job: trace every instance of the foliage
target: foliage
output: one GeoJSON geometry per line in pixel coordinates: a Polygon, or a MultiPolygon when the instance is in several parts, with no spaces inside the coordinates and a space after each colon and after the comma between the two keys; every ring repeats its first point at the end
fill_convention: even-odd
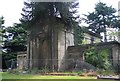
{"type": "Polygon", "coordinates": [[[57,3],[51,2],[46,2],[48,3],[42,2],[24,2],[25,6],[23,9],[22,18],[19,20],[22,22],[23,26],[27,28],[28,29],[34,25],[38,20],[42,22],[43,21],[51,19],[56,20],[56,17],[60,19],[63,24],[64,22],[64,24],[68,30],[68,27],[70,27],[74,26],[75,21],[79,16],[74,17],[73,14],[75,15],[76,12],[77,14],[77,10],[74,8],[78,8],[77,7],[79,3],[77,2],[78,3],[66,2],[67,3],[63,2],[55,2],[57,3]]]}
{"type": "Polygon", "coordinates": [[[4,18],[2,17],[0,17],[0,56],[2,53],[2,60],[1,58],[2,62],[2,68],[7,67],[3,65],[5,65],[4,57],[2,52],[3,48],[2,50],[3,42],[4,29],[6,27],[3,26],[4,22],[4,18]]]}
{"type": "Polygon", "coordinates": [[[81,44],[84,37],[83,36],[83,32],[80,26],[76,26],[74,29],[74,44],[76,45],[81,44]]]}
{"type": "Polygon", "coordinates": [[[115,75],[114,71],[112,70],[99,70],[101,69],[97,70],[97,74],[102,75],[115,75]]]}
{"type": "Polygon", "coordinates": [[[17,75],[20,74],[21,70],[17,69],[12,69],[14,70],[8,70],[8,73],[15,74],[17,75]]]}
{"type": "Polygon", "coordinates": [[[22,51],[26,51],[26,44],[27,40],[26,37],[27,39],[27,34],[26,30],[22,28],[20,24],[14,24],[14,26],[12,27],[7,27],[4,29],[4,33],[3,38],[4,36],[4,40],[3,43],[4,41],[3,49],[4,49],[3,53],[4,59],[8,60],[12,59],[16,59],[16,52],[22,51]]]}
{"type": "Polygon", "coordinates": [[[0,17],[0,43],[2,43],[3,39],[2,41],[3,37],[2,38],[3,34],[4,30],[3,32],[4,25],[3,27],[4,21],[4,17],[0,17]]]}
{"type": "Polygon", "coordinates": [[[98,61],[99,59],[98,63],[101,64],[97,66],[104,69],[110,69],[111,64],[110,64],[109,60],[108,56],[109,58],[109,52],[110,50],[106,48],[99,50],[98,53],[98,61]]]}
{"type": "MultiPolygon", "coordinates": [[[[74,32],[73,33],[75,36],[75,44],[81,43],[82,38],[81,29],[78,25],[79,21],[80,21],[79,18],[78,11],[77,9],[79,4],[77,0],[73,2],[47,2],[49,3],[41,2],[24,2],[25,7],[23,9],[22,18],[20,20],[24,28],[25,28],[31,31],[30,28],[31,28],[37,23],[40,21],[41,23],[41,25],[45,22],[47,24],[49,24],[49,30],[53,29],[51,28],[56,29],[60,28],[63,26],[59,26],[53,27],[56,25],[54,24],[60,23],[64,25],[64,27],[63,31],[70,30],[68,29],[73,29],[74,32]],[[51,21],[52,20],[54,21],[51,21]]],[[[41,27],[43,26],[41,26],[39,27],[42,28],[38,31],[42,30],[42,31],[45,29],[41,27]]]]}
{"type": "Polygon", "coordinates": [[[85,73],[85,72],[81,70],[82,71],[78,71],[77,74],[80,75],[84,73],[85,73]]]}
{"type": "Polygon", "coordinates": [[[97,48],[93,47],[89,47],[85,53],[85,61],[89,63],[98,68],[103,69],[110,69],[110,65],[111,67],[109,60],[108,55],[109,57],[109,49],[105,48],[101,49],[98,50],[97,48]]]}
{"type": "Polygon", "coordinates": [[[104,41],[107,41],[106,34],[106,28],[111,28],[109,27],[115,28],[119,28],[119,22],[118,24],[119,21],[117,16],[115,15],[116,11],[113,7],[112,9],[112,6],[108,6],[105,4],[101,2],[97,3],[95,7],[95,11],[92,11],[94,12],[87,14],[89,15],[85,15],[86,17],[85,21],[88,25],[89,23],[88,29],[90,29],[94,32],[98,33],[99,34],[103,32],[104,32],[104,37],[105,37],[104,41]]]}
{"type": "Polygon", "coordinates": [[[32,74],[42,74],[50,72],[49,69],[45,68],[39,69],[41,68],[31,68],[33,69],[29,69],[29,73],[32,74]]]}
{"type": "Polygon", "coordinates": [[[2,49],[3,47],[2,52],[2,60],[3,64],[2,62],[3,65],[2,65],[5,70],[6,68],[10,67],[10,63],[8,67],[8,64],[6,65],[7,62],[11,63],[13,59],[14,60],[17,60],[17,52],[24,51],[26,51],[26,46],[27,38],[27,34],[26,30],[22,28],[21,24],[14,24],[14,26],[10,27],[4,27],[3,31],[3,35],[2,36],[4,40],[3,39],[3,44],[2,49]]]}
{"type": "Polygon", "coordinates": [[[12,27],[7,27],[4,31],[6,32],[4,33],[8,33],[3,36],[7,39],[3,42],[5,42],[4,46],[12,46],[16,45],[14,46],[21,45],[26,45],[27,38],[26,40],[27,36],[27,33],[25,29],[20,25],[22,24],[14,24],[14,26],[12,27]]]}

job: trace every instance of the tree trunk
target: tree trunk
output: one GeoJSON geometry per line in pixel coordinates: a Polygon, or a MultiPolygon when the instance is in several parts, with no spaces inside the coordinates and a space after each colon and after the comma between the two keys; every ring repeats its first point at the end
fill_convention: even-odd
{"type": "Polygon", "coordinates": [[[105,16],[103,14],[104,24],[104,42],[107,42],[107,36],[106,31],[107,33],[106,28],[105,23],[106,25],[105,20],[105,16]]]}
{"type": "Polygon", "coordinates": [[[31,68],[30,67],[30,39],[28,39],[27,44],[27,69],[31,68]]]}
{"type": "Polygon", "coordinates": [[[104,41],[107,42],[107,34],[106,29],[105,27],[104,38],[105,36],[104,41]]]}
{"type": "Polygon", "coordinates": [[[33,50],[32,47],[33,47],[33,43],[31,39],[30,41],[30,46],[29,44],[30,48],[29,50],[30,50],[29,56],[30,54],[30,60],[29,58],[30,64],[30,68],[32,68],[33,57],[32,59],[33,50]]]}

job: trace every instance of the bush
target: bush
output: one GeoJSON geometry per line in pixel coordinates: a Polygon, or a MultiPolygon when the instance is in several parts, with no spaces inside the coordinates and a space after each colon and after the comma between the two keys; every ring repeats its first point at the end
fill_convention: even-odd
{"type": "Polygon", "coordinates": [[[48,73],[50,71],[47,69],[43,68],[39,69],[41,68],[33,68],[29,70],[29,73],[34,74],[39,74],[44,73],[48,73]]]}
{"type": "Polygon", "coordinates": [[[98,69],[97,74],[102,75],[115,75],[114,71],[112,70],[99,70],[98,69]]]}
{"type": "Polygon", "coordinates": [[[7,73],[19,74],[23,71],[22,70],[16,69],[12,69],[7,71],[9,72],[7,73]]]}
{"type": "Polygon", "coordinates": [[[80,70],[82,71],[78,71],[77,74],[80,75],[84,73],[84,71],[80,70]]]}
{"type": "Polygon", "coordinates": [[[85,61],[91,64],[97,68],[104,69],[109,69],[111,66],[111,64],[108,57],[109,55],[109,49],[107,48],[98,48],[100,49],[93,47],[89,47],[84,54],[85,56],[85,61]]]}

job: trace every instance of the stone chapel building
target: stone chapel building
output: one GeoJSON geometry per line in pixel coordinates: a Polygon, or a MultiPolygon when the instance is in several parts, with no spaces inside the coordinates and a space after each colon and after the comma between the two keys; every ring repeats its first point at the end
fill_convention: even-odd
{"type": "Polygon", "coordinates": [[[67,30],[66,32],[65,27],[65,25],[61,23],[57,23],[53,25],[55,26],[49,24],[48,22],[48,24],[44,23],[41,24],[40,20],[39,22],[38,22],[34,25],[34,29],[31,30],[29,34],[27,48],[27,62],[28,60],[27,67],[30,68],[40,68],[40,69],[44,68],[54,71],[59,71],[63,69],[64,67],[63,63],[64,61],[64,57],[66,53],[67,47],[69,46],[73,46],[74,44],[74,40],[73,31],[71,30],[67,30]],[[53,27],[53,29],[50,29],[50,27],[53,27]]]}

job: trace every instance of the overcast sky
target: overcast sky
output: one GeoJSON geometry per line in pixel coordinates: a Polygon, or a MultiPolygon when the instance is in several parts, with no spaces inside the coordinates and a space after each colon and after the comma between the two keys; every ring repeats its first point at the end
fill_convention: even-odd
{"type": "MultiPolygon", "coordinates": [[[[3,16],[5,21],[5,26],[12,26],[13,23],[18,23],[19,22],[19,18],[21,18],[21,14],[20,14],[22,11],[23,5],[24,7],[23,2],[25,0],[0,0],[0,16],[3,16]]],[[[80,6],[79,10],[80,14],[87,14],[88,12],[92,12],[94,10],[95,4],[99,2],[100,1],[105,3],[109,6],[112,5],[114,9],[115,8],[118,9],[118,1],[120,0],[79,0],[80,4],[80,6]]]]}

